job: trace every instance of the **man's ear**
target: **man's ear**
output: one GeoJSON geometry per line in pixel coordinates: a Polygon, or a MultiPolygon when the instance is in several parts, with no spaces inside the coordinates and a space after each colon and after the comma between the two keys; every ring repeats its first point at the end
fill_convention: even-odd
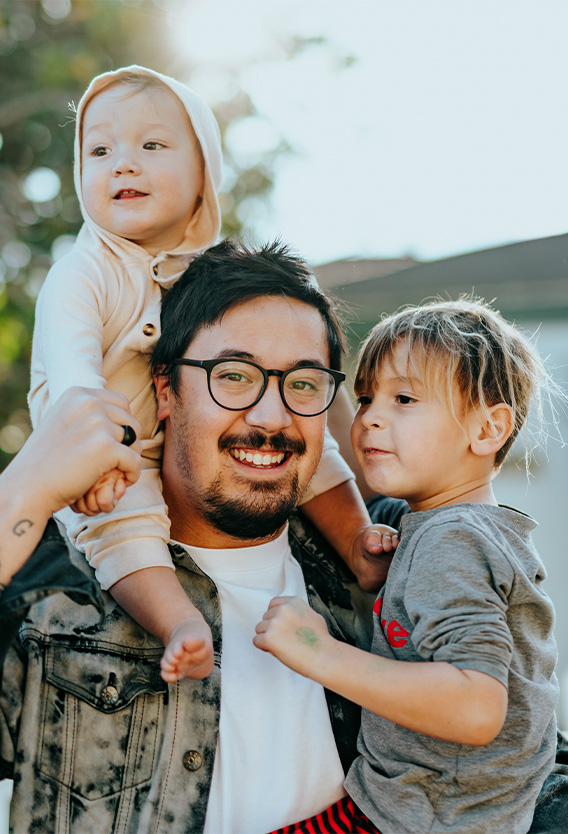
{"type": "Polygon", "coordinates": [[[482,457],[497,453],[509,438],[514,428],[514,414],[511,406],[504,403],[499,403],[488,408],[488,415],[477,411],[471,414],[469,428],[470,444],[471,450],[474,454],[482,457]]]}
{"type": "Polygon", "coordinates": [[[157,416],[159,420],[163,420],[170,416],[172,398],[173,396],[169,379],[167,376],[154,376],[154,383],[158,408],[157,411],[157,416]]]}

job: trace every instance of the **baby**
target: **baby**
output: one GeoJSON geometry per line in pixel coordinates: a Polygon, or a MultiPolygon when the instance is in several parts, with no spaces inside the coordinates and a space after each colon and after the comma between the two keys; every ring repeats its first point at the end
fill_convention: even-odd
{"type": "Polygon", "coordinates": [[[359,406],[352,429],[353,447],[370,486],[379,493],[408,501],[412,512],[403,517],[400,543],[374,609],[374,633],[371,654],[333,640],[319,616],[295,598],[275,598],[258,627],[255,644],[299,672],[363,706],[358,756],[347,775],[345,807],[359,822],[366,816],[368,827],[356,829],[391,834],[437,832],[525,834],[530,828],[536,797],[554,762],[556,737],[555,708],[558,693],[555,672],[554,610],[542,586],[546,572],[530,538],[536,523],[524,513],[497,504],[491,484],[527,418],[531,401],[540,412],[539,387],[552,385],[530,341],[492,309],[476,299],[412,307],[382,320],[372,331],[361,352],[355,383],[359,406]]]}
{"type": "MultiPolygon", "coordinates": [[[[207,676],[213,667],[213,650],[210,629],[177,582],[168,548],[169,522],[159,483],[163,436],[157,418],[153,386],[148,365],[149,355],[160,334],[160,307],[163,294],[179,279],[195,255],[216,242],[221,224],[217,193],[221,179],[221,144],[218,126],[210,109],[187,87],[173,79],[145,68],[133,66],[100,75],[92,81],[77,107],[75,150],[75,184],[85,222],[71,251],[53,266],[39,295],[33,344],[30,408],[34,426],[65,390],[75,385],[112,390],[125,394],[142,428],[143,470],[139,482],[124,495],[124,485],[117,469],[73,506],[79,515],[64,510],[60,515],[74,544],[85,553],[99,581],[128,612],[166,645],[161,674],[169,682],[185,676],[197,679],[207,676]],[[100,511],[113,511],[107,518],[90,518],[100,511]]],[[[380,568],[361,554],[370,520],[347,467],[329,434],[321,466],[304,499],[306,510],[348,562],[362,583],[370,586],[380,568]]],[[[376,537],[366,552],[377,553],[391,548],[390,537],[376,537]]]]}

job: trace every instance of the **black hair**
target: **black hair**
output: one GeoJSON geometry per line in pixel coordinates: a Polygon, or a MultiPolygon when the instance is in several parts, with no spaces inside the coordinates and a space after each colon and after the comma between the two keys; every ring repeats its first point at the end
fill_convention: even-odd
{"type": "Polygon", "coordinates": [[[262,296],[278,296],[295,298],[317,309],[320,313],[326,328],[331,368],[340,371],[345,345],[337,303],[319,287],[314,276],[303,259],[291,253],[288,247],[279,241],[255,249],[247,248],[244,244],[227,238],[195,258],[179,280],[163,299],[161,311],[161,335],[152,353],[151,370],[153,375],[168,377],[173,391],[177,393],[179,367],[172,365],[174,359],[182,357],[190,344],[202,328],[216,324],[228,310],[237,304],[262,296]]]}

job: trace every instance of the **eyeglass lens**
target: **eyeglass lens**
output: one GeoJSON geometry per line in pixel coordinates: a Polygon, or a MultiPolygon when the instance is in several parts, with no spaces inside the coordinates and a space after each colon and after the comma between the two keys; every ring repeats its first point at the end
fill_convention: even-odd
{"type": "MultiPolygon", "coordinates": [[[[229,360],[213,367],[210,376],[211,393],[216,401],[222,406],[233,409],[245,409],[251,407],[258,397],[264,385],[264,376],[258,368],[245,362],[229,360]]],[[[281,388],[285,405],[293,411],[305,416],[314,415],[326,409],[333,398],[335,387],[335,379],[324,369],[310,367],[293,369],[283,376],[281,388]]]]}

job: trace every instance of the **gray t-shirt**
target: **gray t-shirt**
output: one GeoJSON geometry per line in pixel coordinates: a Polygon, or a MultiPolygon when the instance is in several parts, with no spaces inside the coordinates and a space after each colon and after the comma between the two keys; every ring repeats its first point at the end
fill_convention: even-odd
{"type": "Polygon", "coordinates": [[[556,736],[555,707],[559,690],[554,670],[557,653],[553,635],[554,609],[542,586],[546,572],[530,538],[536,522],[511,508],[480,504],[460,504],[409,514],[402,519],[402,536],[385,585],[375,604],[373,654],[409,662],[446,661],[459,668],[479,670],[494,677],[508,687],[508,710],[503,729],[491,743],[481,747],[452,743],[416,733],[363,709],[358,756],[348,774],[345,788],[383,834],[421,834],[425,832],[458,832],[462,834],[524,834],[530,828],[536,797],[554,762],[556,736]]]}

